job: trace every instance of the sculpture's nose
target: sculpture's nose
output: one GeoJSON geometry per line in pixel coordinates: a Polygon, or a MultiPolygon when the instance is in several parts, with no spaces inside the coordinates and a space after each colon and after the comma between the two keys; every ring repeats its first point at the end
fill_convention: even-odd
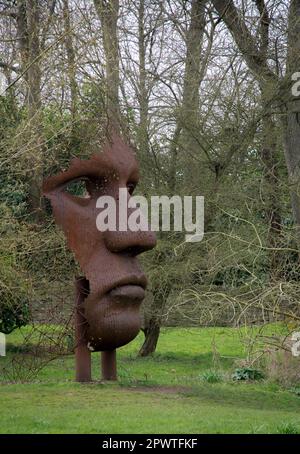
{"type": "Polygon", "coordinates": [[[105,232],[105,242],[106,246],[111,252],[120,253],[127,253],[128,255],[135,256],[142,253],[155,247],[156,243],[156,236],[154,232],[148,231],[141,231],[133,232],[129,230],[124,232],[118,231],[114,232],[110,231],[105,232]]]}
{"type": "MultiPolygon", "coordinates": [[[[138,208],[134,209],[130,208],[126,210],[127,214],[125,221],[126,228],[121,230],[118,224],[116,231],[107,230],[104,234],[104,239],[106,247],[112,252],[119,253],[125,253],[132,256],[135,256],[155,247],[156,243],[156,237],[155,233],[151,231],[149,227],[147,227],[147,222],[143,224],[145,229],[141,230],[139,228],[140,222],[138,226],[132,227],[128,221],[128,217],[138,208]]],[[[121,212],[117,214],[117,224],[120,220],[121,212]]],[[[140,211],[140,221],[141,221],[142,214],[140,211]]],[[[124,228],[124,219],[122,222],[124,228]]],[[[124,213],[123,208],[122,213],[124,213]]]]}

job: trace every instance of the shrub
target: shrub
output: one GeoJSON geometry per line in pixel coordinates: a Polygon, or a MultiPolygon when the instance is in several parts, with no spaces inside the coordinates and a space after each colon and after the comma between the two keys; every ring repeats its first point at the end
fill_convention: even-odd
{"type": "MultiPolygon", "coordinates": [[[[0,309],[0,332],[7,334],[11,333],[14,329],[19,328],[26,325],[29,321],[29,306],[27,300],[14,301],[13,305],[3,305],[1,302],[0,309]]],[[[0,289],[0,298],[2,298],[2,293],[0,289]]]]}
{"type": "Polygon", "coordinates": [[[298,357],[293,357],[291,351],[282,350],[274,351],[276,350],[268,352],[264,359],[265,363],[265,367],[268,378],[282,385],[288,387],[295,386],[300,393],[299,383],[300,385],[300,361],[298,357]]]}
{"type": "Polygon", "coordinates": [[[297,396],[299,396],[300,398],[300,387],[293,387],[289,389],[289,391],[297,396]]]}
{"type": "Polygon", "coordinates": [[[264,378],[264,374],[260,371],[252,368],[243,367],[245,368],[237,368],[232,375],[232,379],[236,381],[242,381],[259,380],[264,378]]]}
{"type": "Polygon", "coordinates": [[[2,256],[0,256],[0,332],[8,334],[15,329],[25,325],[29,322],[30,317],[29,304],[29,299],[28,290],[24,279],[13,267],[9,259],[2,256]]]}

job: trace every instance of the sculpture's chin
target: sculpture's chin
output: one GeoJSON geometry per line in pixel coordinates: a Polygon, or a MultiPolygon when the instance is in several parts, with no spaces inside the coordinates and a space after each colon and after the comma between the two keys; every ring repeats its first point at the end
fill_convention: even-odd
{"type": "Polygon", "coordinates": [[[84,314],[87,320],[88,325],[87,330],[87,336],[88,346],[91,351],[110,351],[127,344],[135,338],[139,332],[141,325],[141,321],[139,311],[141,300],[139,303],[135,300],[131,301],[117,300],[106,296],[100,300],[94,297],[90,294],[84,303],[84,314]]]}

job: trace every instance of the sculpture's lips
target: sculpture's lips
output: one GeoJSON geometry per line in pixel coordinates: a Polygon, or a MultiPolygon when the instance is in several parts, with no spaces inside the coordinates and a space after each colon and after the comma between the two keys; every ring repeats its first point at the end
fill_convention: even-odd
{"type": "Polygon", "coordinates": [[[145,296],[145,290],[147,286],[147,280],[146,276],[142,273],[138,273],[136,274],[128,275],[114,281],[106,290],[105,294],[111,298],[117,299],[119,298],[128,300],[131,298],[134,300],[142,300],[145,296]]]}
{"type": "Polygon", "coordinates": [[[145,295],[145,289],[140,285],[126,284],[128,285],[123,285],[115,287],[108,293],[109,296],[117,301],[140,302],[144,299],[145,295]]]}

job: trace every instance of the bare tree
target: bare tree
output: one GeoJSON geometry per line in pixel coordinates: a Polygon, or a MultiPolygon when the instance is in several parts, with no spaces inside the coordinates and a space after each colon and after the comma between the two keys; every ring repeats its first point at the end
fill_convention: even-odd
{"type": "MultiPolygon", "coordinates": [[[[278,154],[276,140],[276,131],[277,127],[273,114],[274,110],[281,113],[283,119],[285,143],[285,156],[291,185],[291,198],[295,224],[300,227],[300,199],[297,193],[297,187],[299,179],[299,170],[300,160],[298,150],[300,142],[300,132],[297,117],[296,100],[290,101],[290,95],[287,91],[286,81],[281,79],[269,62],[270,51],[269,46],[269,29],[271,20],[266,2],[262,0],[256,0],[255,3],[260,16],[258,30],[259,41],[253,36],[241,14],[232,0],[213,0],[213,4],[232,35],[249,68],[257,79],[261,91],[263,140],[262,149],[262,159],[264,164],[267,193],[269,198],[267,210],[270,228],[269,245],[272,249],[280,244],[281,222],[278,188],[278,154]]],[[[287,80],[299,67],[299,35],[300,1],[292,0],[290,4],[289,27],[289,47],[287,63],[287,80]]],[[[272,263],[275,269],[278,265],[278,257],[275,250],[272,254],[272,263]]]]}
{"type": "MultiPolygon", "coordinates": [[[[291,197],[292,207],[295,223],[298,228],[298,244],[300,244],[300,197],[299,193],[300,175],[300,124],[299,120],[300,104],[300,97],[291,97],[289,90],[287,94],[284,86],[283,92],[285,96],[284,99],[283,125],[284,131],[285,155],[290,182],[291,188],[291,197]]],[[[288,39],[287,72],[286,77],[288,90],[292,74],[299,71],[300,65],[300,0],[291,0],[289,12],[288,39]]]]}
{"type": "Polygon", "coordinates": [[[119,88],[120,84],[119,63],[119,56],[118,33],[117,25],[119,13],[119,0],[94,0],[96,10],[101,22],[103,43],[105,53],[106,83],[106,89],[107,111],[108,121],[112,124],[116,130],[120,127],[120,122],[119,88]]]}
{"type": "MultiPolygon", "coordinates": [[[[206,0],[202,1],[193,0],[190,15],[190,22],[186,36],[186,54],[182,105],[180,107],[173,139],[171,143],[171,165],[169,181],[170,190],[174,193],[176,181],[176,174],[179,139],[182,133],[185,146],[195,148],[194,135],[192,131],[197,127],[199,111],[199,91],[201,80],[201,56],[202,44],[205,26],[205,8],[206,0]]],[[[143,344],[139,352],[139,356],[147,356],[155,351],[160,332],[161,317],[162,312],[171,289],[169,284],[162,282],[153,289],[153,295],[152,312],[150,316],[145,318],[145,325],[144,329],[145,339],[143,344]]],[[[141,72],[142,70],[141,79],[144,85],[143,77],[144,69],[144,57],[142,52],[142,59],[140,54],[141,72]]]]}
{"type": "Polygon", "coordinates": [[[26,164],[29,182],[29,202],[30,210],[38,221],[41,215],[41,187],[43,172],[43,145],[41,111],[41,90],[40,43],[40,33],[41,29],[40,16],[41,12],[40,3],[33,0],[18,0],[17,28],[19,45],[22,65],[22,70],[26,83],[27,93],[26,97],[28,106],[28,126],[30,129],[30,141],[28,145],[26,157],[26,164]]]}
{"type": "Polygon", "coordinates": [[[203,38],[205,30],[205,12],[206,0],[199,1],[193,0],[191,6],[191,18],[189,26],[187,30],[185,39],[186,43],[186,52],[182,103],[178,111],[177,122],[173,138],[171,142],[171,165],[169,177],[169,184],[171,192],[174,192],[176,184],[176,173],[179,142],[183,146],[183,150],[185,149],[198,150],[199,146],[195,140],[195,136],[199,119],[199,105],[200,101],[199,92],[201,82],[204,76],[204,71],[202,70],[204,66],[201,56],[201,51],[203,51],[203,38]]]}
{"type": "Polygon", "coordinates": [[[63,11],[65,34],[65,45],[67,57],[68,71],[68,75],[70,87],[71,97],[71,111],[73,123],[75,126],[77,113],[78,103],[78,86],[76,78],[76,56],[73,41],[73,35],[70,14],[69,4],[69,0],[63,0],[63,11]]]}

